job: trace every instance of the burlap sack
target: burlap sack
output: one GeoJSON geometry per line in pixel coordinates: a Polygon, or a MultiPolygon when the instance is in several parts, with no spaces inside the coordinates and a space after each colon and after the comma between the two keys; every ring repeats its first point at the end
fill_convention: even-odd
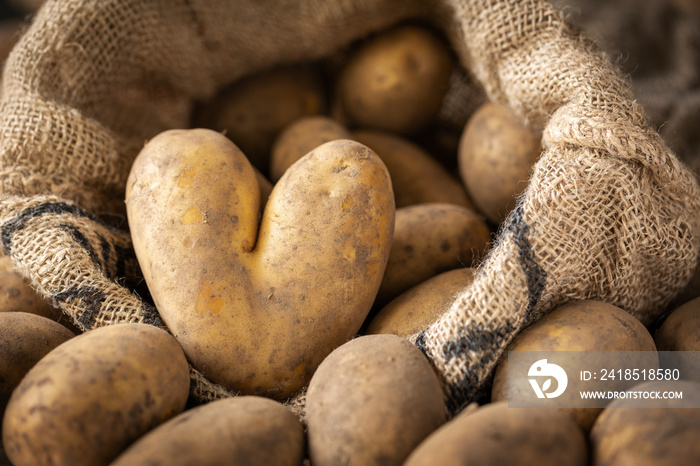
{"type": "Polygon", "coordinates": [[[552,0],[553,4],[562,10],[569,21],[582,28],[608,53],[623,72],[630,74],[634,95],[643,106],[652,126],[656,128],[669,146],[696,174],[700,175],[700,133],[696,130],[700,119],[700,0],[552,0]]]}
{"type": "MultiPolygon", "coordinates": [[[[505,347],[518,331],[556,306],[570,299],[597,298],[619,305],[649,325],[687,280],[696,262],[700,229],[700,193],[695,179],[648,125],[626,82],[594,44],[571,28],[550,4],[542,0],[318,0],[277,2],[194,0],[48,0],[35,17],[31,27],[11,54],[5,69],[0,110],[0,225],[3,245],[17,267],[43,295],[55,301],[84,330],[120,322],[145,322],[162,326],[156,311],[135,293],[128,281],[137,270],[124,220],[123,191],[130,164],[145,140],[167,128],[186,127],[194,99],[207,99],[228,82],[272,65],[321,58],[354,40],[409,17],[432,21],[446,33],[461,63],[491,100],[506,104],[533,125],[544,130],[543,151],[524,196],[502,228],[496,244],[473,283],[458,296],[449,312],[413,339],[434,365],[453,409],[479,395],[505,347]]],[[[193,370],[192,397],[203,401],[231,395],[193,370]]]]}

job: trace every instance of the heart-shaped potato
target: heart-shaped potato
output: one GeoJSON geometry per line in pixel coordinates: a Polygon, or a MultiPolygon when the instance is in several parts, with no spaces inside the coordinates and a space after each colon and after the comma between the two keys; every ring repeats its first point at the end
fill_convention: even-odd
{"type": "Polygon", "coordinates": [[[259,189],[253,169],[241,151],[223,135],[210,130],[166,130],[147,143],[135,161],[127,183],[126,204],[134,248],[153,299],[163,319],[182,346],[191,363],[213,381],[240,393],[266,396],[279,399],[291,395],[304,386],[325,356],[357,333],[374,300],[385,269],[393,235],[395,209],[390,178],[381,160],[367,147],[351,140],[337,140],[321,145],[294,164],[274,187],[261,218],[259,210],[259,189]]]}

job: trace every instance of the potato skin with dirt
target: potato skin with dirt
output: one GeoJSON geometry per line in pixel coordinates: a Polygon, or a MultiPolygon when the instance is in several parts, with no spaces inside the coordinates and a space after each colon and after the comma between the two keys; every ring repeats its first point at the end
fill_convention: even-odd
{"type": "Polygon", "coordinates": [[[490,230],[481,217],[470,209],[458,205],[441,203],[424,203],[397,209],[394,238],[389,259],[381,286],[377,295],[377,305],[385,305],[408,289],[440,273],[457,268],[474,266],[483,257],[490,241],[490,230]]]}
{"type": "Polygon", "coordinates": [[[75,336],[71,331],[54,321],[36,314],[21,312],[0,312],[0,366],[0,420],[13,391],[27,373],[39,360],[56,347],[75,336]]]}
{"type": "Polygon", "coordinates": [[[159,313],[184,350],[190,362],[211,380],[234,391],[280,399],[290,396],[307,384],[313,372],[327,354],[356,334],[368,313],[381,282],[393,237],[394,207],[390,178],[381,160],[369,148],[350,140],[337,140],[321,145],[294,164],[275,186],[269,198],[258,230],[259,190],[250,163],[232,142],[213,130],[170,130],[153,138],[136,159],[127,185],[127,211],[135,252],[159,313]]]}
{"type": "Polygon", "coordinates": [[[495,224],[500,224],[515,206],[517,197],[527,186],[532,167],[540,155],[540,136],[518,119],[509,108],[494,103],[485,103],[470,118],[464,128],[459,144],[458,159],[459,171],[470,198],[480,212],[495,224]]]}
{"type": "Polygon", "coordinates": [[[417,447],[406,461],[405,466],[426,466],[431,465],[458,466],[485,466],[498,465],[521,466],[587,466],[587,448],[585,438],[578,426],[563,414],[551,409],[536,409],[508,408],[507,402],[488,404],[475,410],[466,410],[436,431],[417,447]]]}
{"type": "Polygon", "coordinates": [[[183,410],[189,393],[189,367],[181,349],[173,337],[163,330],[149,325],[133,323],[113,325],[96,329],[70,339],[47,354],[28,373],[13,393],[6,410],[2,428],[3,442],[7,456],[15,465],[92,466],[108,464],[132,442],[149,430],[183,410]]]}
{"type": "MultiPolygon", "coordinates": [[[[656,352],[656,347],[652,337],[641,322],[619,307],[600,301],[588,300],[570,302],[556,309],[525,329],[511,342],[498,365],[495,372],[492,390],[492,401],[508,400],[509,392],[507,351],[514,351],[643,351],[656,352]]],[[[602,408],[557,408],[568,414],[585,430],[589,430],[602,408]]],[[[594,382],[581,382],[571,377],[566,391],[577,393],[579,385],[582,390],[595,390],[594,382]]],[[[523,383],[511,388],[530,394],[532,389],[525,377],[523,383]]],[[[606,389],[612,389],[607,381],[606,389]]]]}
{"type": "Polygon", "coordinates": [[[425,329],[447,311],[453,302],[456,295],[469,285],[474,280],[475,268],[458,268],[435,276],[409,289],[393,300],[378,312],[371,320],[365,332],[367,334],[393,334],[407,338],[425,329]]]}
{"type": "Polygon", "coordinates": [[[329,117],[320,115],[304,117],[294,121],[283,130],[275,140],[271,152],[270,178],[275,181],[279,180],[287,169],[303,156],[322,144],[338,139],[352,139],[352,133],[337,121],[329,117]]]}
{"type": "Polygon", "coordinates": [[[414,447],[446,421],[446,408],[438,379],[424,355],[406,339],[393,335],[371,335],[359,337],[339,347],[324,360],[310,382],[306,399],[307,436],[311,463],[318,466],[331,465],[401,465],[414,447]]]}
{"type": "Polygon", "coordinates": [[[691,465],[700,464],[700,418],[697,407],[700,403],[700,382],[679,380],[681,381],[648,382],[637,385],[632,390],[656,392],[683,392],[683,399],[661,400],[644,400],[643,404],[634,399],[616,399],[603,411],[594,424],[590,434],[591,452],[593,463],[597,466],[624,466],[629,465],[642,466],[691,465]]]}
{"type": "Polygon", "coordinates": [[[448,203],[462,206],[475,210],[474,206],[468,197],[465,189],[460,180],[455,178],[435,159],[417,145],[401,137],[387,132],[372,130],[357,130],[352,134],[354,139],[366,145],[376,152],[385,164],[391,176],[395,195],[396,206],[399,208],[421,203],[448,203]]]}
{"type": "Polygon", "coordinates": [[[189,410],[164,423],[141,438],[113,462],[111,466],[186,466],[190,465],[207,466],[287,465],[291,466],[300,465],[303,461],[305,441],[304,430],[298,419],[289,409],[278,402],[266,398],[250,396],[242,396],[215,401],[189,410]]]}
{"type": "Polygon", "coordinates": [[[400,133],[412,132],[428,123],[438,112],[448,88],[453,66],[451,56],[445,43],[429,29],[415,25],[402,25],[371,38],[350,58],[339,77],[337,93],[342,111],[352,127],[364,127],[400,133]]]}

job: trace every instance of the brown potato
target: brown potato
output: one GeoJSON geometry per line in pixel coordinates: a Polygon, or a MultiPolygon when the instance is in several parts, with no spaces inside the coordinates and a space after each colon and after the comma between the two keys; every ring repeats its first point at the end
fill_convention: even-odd
{"type": "MultiPolygon", "coordinates": [[[[496,369],[492,389],[492,401],[508,400],[509,395],[507,351],[648,351],[655,352],[656,348],[652,337],[644,326],[629,313],[613,305],[599,301],[588,300],[586,301],[573,301],[556,309],[522,331],[510,344],[496,369]]],[[[560,409],[571,417],[585,430],[589,430],[602,408],[555,408],[560,409]]],[[[596,381],[583,382],[569,377],[567,391],[577,393],[579,387],[585,390],[595,390],[596,381]]],[[[523,377],[520,384],[511,385],[510,389],[530,394],[532,390],[527,378],[523,377]]],[[[606,390],[611,386],[605,384],[606,390]]]]}
{"type": "Polygon", "coordinates": [[[675,296],[669,308],[673,309],[690,301],[696,298],[700,298],[700,260],[693,271],[689,281],[685,287],[675,296]]]}
{"type": "Polygon", "coordinates": [[[287,125],[304,116],[320,114],[325,111],[326,105],[325,87],[320,72],[312,65],[301,64],[274,68],[238,80],[223,90],[201,109],[195,117],[194,126],[210,128],[217,131],[223,131],[246,155],[252,164],[264,174],[268,174],[270,163],[270,152],[274,139],[287,125]]]}
{"type": "Polygon", "coordinates": [[[700,406],[700,383],[685,381],[673,382],[646,382],[631,389],[637,391],[682,392],[684,399],[664,400],[645,400],[643,403],[636,399],[619,399],[612,402],[597,419],[590,433],[592,459],[595,466],[621,466],[625,465],[644,466],[695,465],[700,464],[700,418],[697,407],[700,406]]]}
{"type": "Polygon", "coordinates": [[[68,340],[43,357],[27,374],[15,390],[7,406],[2,427],[3,442],[6,453],[15,466],[51,465],[55,466],[106,465],[141,435],[184,409],[189,392],[189,368],[184,355],[174,338],[165,331],[146,324],[121,324],[99,328],[68,340]]]}
{"type": "Polygon", "coordinates": [[[393,334],[404,337],[409,337],[425,329],[447,311],[454,300],[456,295],[473,281],[476,269],[470,268],[458,268],[435,276],[409,289],[393,300],[378,312],[371,320],[366,330],[365,334],[393,334]]]}
{"type": "Polygon", "coordinates": [[[51,350],[74,336],[73,332],[54,321],[38,315],[22,312],[0,312],[0,365],[0,420],[12,392],[31,368],[51,350]]]}
{"type": "MultiPolygon", "coordinates": [[[[655,332],[654,337],[658,351],[700,351],[700,298],[696,298],[682,305],[672,312],[655,332]]],[[[700,362],[697,358],[688,357],[679,359],[678,368],[684,379],[700,381],[700,362]]]]}
{"type": "Polygon", "coordinates": [[[340,106],[350,125],[403,133],[411,132],[427,124],[438,112],[448,88],[453,65],[447,45],[429,29],[414,25],[403,25],[371,38],[349,59],[338,80],[337,96],[340,106]]]}
{"type": "Polygon", "coordinates": [[[317,366],[334,349],[357,333],[369,312],[384,272],[393,235],[394,219],[393,194],[388,173],[378,156],[357,141],[337,140],[322,145],[296,162],[277,183],[269,199],[258,231],[259,189],[251,166],[235,145],[216,131],[200,130],[168,131],[152,139],[138,156],[129,177],[126,198],[128,216],[134,248],[153,299],[164,321],[183,347],[191,363],[213,381],[235,391],[281,399],[292,395],[308,383],[317,366]]]}
{"type": "Polygon", "coordinates": [[[432,277],[448,270],[475,265],[484,256],[490,237],[490,231],[480,216],[470,209],[452,204],[426,203],[397,209],[394,237],[388,263],[381,286],[377,295],[377,304],[383,306],[410,288],[432,277]]]}
{"type": "Polygon", "coordinates": [[[295,415],[280,403],[262,397],[242,396],[212,402],[189,410],[164,423],[141,438],[114,461],[111,466],[163,465],[176,466],[180,465],[215,466],[224,464],[228,466],[269,465],[301,465],[303,459],[305,442],[304,429],[295,415]]]}
{"type": "Polygon", "coordinates": [[[655,331],[655,342],[659,351],[700,351],[700,298],[696,298],[682,305],[671,313],[665,320],[661,326],[655,331]]]}
{"type": "Polygon", "coordinates": [[[336,139],[352,139],[352,134],[342,125],[332,118],[324,116],[311,116],[301,118],[287,126],[279,135],[274,142],[271,153],[271,161],[270,176],[273,181],[279,180],[290,166],[303,156],[322,144],[336,139]]]}
{"type": "Polygon", "coordinates": [[[315,466],[332,465],[400,465],[417,444],[446,421],[446,409],[440,384],[428,361],[417,348],[406,340],[394,335],[373,335],[359,337],[339,347],[324,360],[311,380],[306,397],[306,418],[310,460],[315,466]]]}
{"type": "Polygon", "coordinates": [[[541,136],[536,134],[522,122],[506,107],[491,102],[481,106],[468,121],[461,136],[458,157],[459,170],[469,196],[479,211],[493,223],[500,224],[515,206],[517,196],[526,188],[532,167],[540,155],[540,142],[541,136]]]}
{"type": "Polygon", "coordinates": [[[10,258],[5,255],[0,255],[0,313],[9,312],[25,312],[35,314],[56,321],[66,321],[67,317],[63,316],[60,310],[49,303],[36,293],[23,276],[13,269],[10,258]]]}
{"type": "Polygon", "coordinates": [[[462,413],[433,433],[415,449],[406,462],[405,466],[439,465],[444,466],[490,466],[494,465],[525,466],[587,466],[587,450],[585,438],[578,426],[563,414],[554,410],[540,409],[509,408],[507,402],[489,404],[476,410],[462,413]]]}
{"type": "Polygon", "coordinates": [[[467,196],[466,190],[459,180],[454,177],[436,160],[418,146],[405,139],[386,132],[367,130],[359,130],[354,132],[354,139],[366,145],[375,151],[386,165],[391,177],[395,195],[395,200],[397,208],[423,203],[446,203],[455,204],[475,210],[474,206],[467,196]]]}

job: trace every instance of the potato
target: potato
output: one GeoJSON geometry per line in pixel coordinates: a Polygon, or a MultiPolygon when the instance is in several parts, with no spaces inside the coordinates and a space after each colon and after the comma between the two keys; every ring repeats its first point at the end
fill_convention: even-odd
{"type": "Polygon", "coordinates": [[[176,466],[180,465],[215,466],[224,464],[228,466],[267,465],[301,465],[304,454],[305,439],[303,427],[295,415],[280,403],[262,397],[242,396],[212,402],[189,410],[164,423],[141,438],[113,462],[111,466],[163,465],[176,466]]]}
{"type": "Polygon", "coordinates": [[[271,159],[270,178],[275,181],[279,180],[290,166],[303,156],[322,144],[337,139],[352,139],[352,134],[341,124],[332,118],[324,116],[311,116],[300,118],[286,127],[279,135],[274,142],[271,153],[271,159]]]}
{"type": "Polygon", "coordinates": [[[141,435],[184,409],[189,392],[189,368],[184,355],[174,338],[165,331],[149,325],[133,323],[103,327],[72,338],[48,353],[30,370],[13,393],[6,410],[2,428],[4,449],[15,466],[106,465],[141,435]]]}
{"type": "Polygon", "coordinates": [[[415,449],[406,462],[405,466],[439,465],[484,466],[500,465],[519,466],[587,466],[587,449],[584,435],[577,425],[560,412],[548,409],[535,409],[509,408],[506,401],[487,405],[474,411],[463,412],[432,434],[415,449]]]}
{"type": "Polygon", "coordinates": [[[669,309],[673,309],[690,301],[696,298],[700,298],[700,260],[693,271],[689,281],[685,287],[676,295],[670,305],[669,309]]]}
{"type": "Polygon", "coordinates": [[[311,380],[306,396],[306,418],[310,461],[314,466],[333,465],[400,465],[419,442],[446,421],[446,409],[440,384],[428,361],[417,348],[406,340],[394,335],[372,335],[357,338],[339,347],[324,360],[311,380]]]}
{"type": "Polygon", "coordinates": [[[321,74],[313,65],[301,64],[276,67],[236,81],[224,89],[200,110],[195,117],[194,126],[205,127],[224,132],[246,155],[252,164],[264,174],[268,174],[270,163],[270,151],[274,140],[285,127],[301,117],[323,113],[327,107],[325,86],[321,74]]]}
{"type": "Polygon", "coordinates": [[[522,122],[506,107],[493,103],[486,103],[477,109],[468,121],[460,139],[458,157],[459,170],[464,184],[471,199],[478,209],[482,213],[493,223],[500,224],[515,206],[517,196],[526,188],[532,167],[540,155],[540,136],[522,122]]]}
{"type": "Polygon", "coordinates": [[[394,237],[388,263],[377,297],[377,304],[383,306],[410,288],[438,274],[453,269],[473,265],[484,256],[490,237],[490,231],[480,216],[467,208],[451,204],[426,203],[396,209],[396,220],[394,237]]]}
{"type": "Polygon", "coordinates": [[[429,29],[415,25],[402,25],[371,38],[351,57],[339,76],[337,94],[339,105],[351,125],[402,133],[409,133],[427,124],[438,112],[448,88],[453,65],[449,50],[445,43],[429,29]]]}
{"type": "Polygon", "coordinates": [[[169,130],[153,138],[137,157],[128,180],[126,196],[128,218],[136,254],[157,309],[193,365],[213,381],[234,391],[280,399],[290,396],[306,385],[317,366],[332,350],[356,334],[368,314],[384,272],[393,235],[394,219],[393,194],[388,174],[379,157],[363,145],[346,139],[325,143],[295,163],[278,182],[270,196],[258,232],[259,190],[251,166],[236,146],[216,131],[200,130],[169,130]]]}
{"type": "Polygon", "coordinates": [[[418,146],[405,139],[385,132],[369,130],[359,130],[354,132],[354,139],[368,146],[378,154],[387,167],[391,177],[395,195],[395,200],[397,208],[423,203],[451,203],[476,210],[474,206],[468,198],[464,187],[459,180],[455,178],[436,160],[418,146]]]}
{"type": "Polygon", "coordinates": [[[11,312],[25,312],[35,314],[56,321],[67,321],[66,317],[62,315],[61,311],[46,301],[34,291],[26,280],[21,274],[14,270],[9,257],[5,255],[0,255],[0,313],[11,312]]]}
{"type": "Polygon", "coordinates": [[[667,317],[659,328],[655,331],[655,342],[659,351],[700,351],[700,298],[695,298],[676,309],[667,317]]]}
{"type": "MultiPolygon", "coordinates": [[[[556,309],[522,331],[509,345],[495,372],[492,390],[492,401],[507,400],[509,396],[507,351],[598,351],[650,351],[655,352],[656,348],[652,337],[644,326],[630,314],[614,305],[599,301],[586,300],[570,302],[556,309]]],[[[589,430],[602,408],[555,408],[560,409],[571,417],[585,430],[589,430]]],[[[576,393],[580,390],[594,390],[598,382],[592,381],[585,382],[569,377],[567,391],[576,393]]],[[[523,377],[518,383],[509,387],[519,393],[531,394],[532,390],[527,378],[523,377]]],[[[611,389],[609,382],[604,382],[605,390],[611,389]]]]}
{"type": "MultiPolygon", "coordinates": [[[[654,335],[656,346],[659,351],[700,351],[700,298],[696,298],[680,306],[670,314],[656,331],[654,335]]],[[[684,357],[679,359],[677,366],[683,378],[700,382],[700,363],[696,357],[684,357]]]]}
{"type": "Polygon", "coordinates": [[[73,332],[52,320],[38,315],[22,312],[0,312],[0,366],[0,420],[12,392],[31,368],[51,350],[74,336],[73,332]]]}
{"type": "Polygon", "coordinates": [[[697,408],[700,404],[700,383],[687,381],[674,382],[648,382],[635,386],[632,390],[639,391],[682,392],[683,400],[645,400],[643,403],[636,399],[618,399],[613,401],[597,419],[590,433],[591,455],[596,466],[620,466],[624,465],[645,466],[690,465],[700,464],[700,419],[697,408]]]}
{"type": "Polygon", "coordinates": [[[458,268],[435,276],[409,289],[393,300],[378,312],[371,320],[365,332],[367,334],[394,334],[404,337],[408,337],[425,329],[447,311],[453,302],[456,295],[472,282],[475,274],[475,268],[458,268]]]}

